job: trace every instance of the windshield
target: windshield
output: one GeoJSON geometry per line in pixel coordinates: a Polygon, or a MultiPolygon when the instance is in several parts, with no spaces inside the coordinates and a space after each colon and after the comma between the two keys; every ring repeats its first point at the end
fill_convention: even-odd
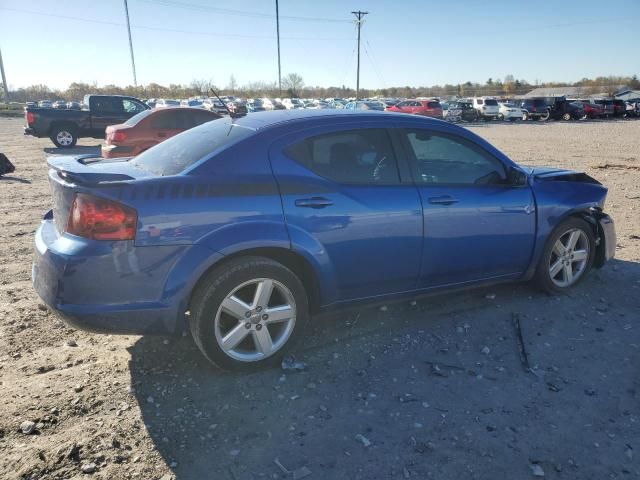
{"type": "Polygon", "coordinates": [[[232,123],[232,119],[224,118],[209,122],[186,131],[167,140],[144,152],[131,160],[132,164],[142,169],[161,176],[174,175],[181,173],[187,168],[216,151],[251,135],[253,130],[232,123]]]}
{"type": "Polygon", "coordinates": [[[148,109],[137,114],[130,118],[125,122],[124,121],[124,125],[130,126],[134,126],[136,125],[142,120],[148,116],[152,113],[152,110],[148,109]]]}

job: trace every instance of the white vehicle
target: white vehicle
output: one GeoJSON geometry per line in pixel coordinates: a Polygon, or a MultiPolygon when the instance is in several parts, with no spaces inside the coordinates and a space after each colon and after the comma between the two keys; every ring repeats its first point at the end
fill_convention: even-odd
{"type": "Polygon", "coordinates": [[[266,109],[264,110],[274,110],[274,105],[271,99],[265,97],[261,99],[263,107],[266,109]]]}
{"type": "Polygon", "coordinates": [[[180,107],[181,103],[177,100],[169,99],[160,99],[156,102],[155,107],[159,108],[180,107]]]}
{"type": "Polygon", "coordinates": [[[498,120],[504,120],[515,121],[523,118],[523,110],[519,107],[514,104],[510,103],[502,102],[498,102],[499,108],[498,120]]]}
{"type": "Polygon", "coordinates": [[[304,103],[299,99],[295,98],[291,99],[292,98],[283,98],[282,103],[285,107],[287,110],[294,109],[304,109],[305,107],[304,103]]]}
{"type": "Polygon", "coordinates": [[[220,102],[217,98],[211,97],[203,101],[202,108],[221,114],[229,114],[224,104],[220,102]]]}
{"type": "Polygon", "coordinates": [[[487,97],[474,97],[472,100],[473,106],[476,110],[481,118],[485,120],[489,120],[498,118],[499,112],[499,108],[497,100],[495,98],[487,97]]]}

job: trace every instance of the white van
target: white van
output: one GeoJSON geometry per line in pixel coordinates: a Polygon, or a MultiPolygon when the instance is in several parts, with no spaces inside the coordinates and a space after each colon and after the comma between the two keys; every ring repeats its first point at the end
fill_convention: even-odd
{"type": "Polygon", "coordinates": [[[494,119],[498,118],[499,114],[499,107],[498,103],[496,99],[491,97],[473,97],[473,106],[476,110],[481,118],[488,120],[494,119]]]}

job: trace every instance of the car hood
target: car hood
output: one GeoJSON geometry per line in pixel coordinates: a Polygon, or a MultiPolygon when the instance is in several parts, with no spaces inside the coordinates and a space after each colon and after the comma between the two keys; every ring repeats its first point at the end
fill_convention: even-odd
{"type": "Polygon", "coordinates": [[[536,181],[566,181],[584,183],[589,183],[601,185],[601,183],[592,177],[583,172],[550,167],[523,167],[528,176],[532,178],[536,181]]]}

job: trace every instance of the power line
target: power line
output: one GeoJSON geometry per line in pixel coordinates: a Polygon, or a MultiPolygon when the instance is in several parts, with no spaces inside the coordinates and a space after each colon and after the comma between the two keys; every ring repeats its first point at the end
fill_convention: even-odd
{"type": "Polygon", "coordinates": [[[129,16],[127,0],[124,0],[124,4],[125,10],[126,20],[130,50],[133,74],[134,86],[137,86],[137,81],[134,54],[132,42],[131,31],[129,16]]]}
{"type": "MultiPolygon", "coordinates": [[[[171,0],[139,0],[143,2],[170,7],[171,7],[203,11],[209,11],[221,14],[266,19],[274,19],[274,15],[264,13],[235,10],[209,6],[207,5],[201,5],[184,2],[180,2],[171,0]]],[[[307,17],[297,16],[280,16],[281,19],[301,21],[316,22],[347,23],[350,21],[334,18],[307,17]]]]}
{"type": "MultiPolygon", "coordinates": [[[[158,27],[142,25],[131,25],[131,29],[141,29],[174,33],[191,34],[218,37],[245,38],[260,39],[274,39],[274,36],[260,35],[249,35],[198,31],[177,29],[162,27],[158,27]]],[[[4,7],[0,7],[0,10],[4,10],[16,12],[70,20],[121,27],[127,25],[124,23],[112,22],[65,15],[54,14],[4,7]]],[[[331,38],[311,37],[281,37],[282,39],[295,40],[332,41],[347,41],[352,39],[335,37],[331,38]]]]}
{"type": "Polygon", "coordinates": [[[359,94],[360,72],[360,46],[361,30],[361,26],[363,22],[362,18],[369,13],[365,12],[359,10],[350,12],[355,15],[357,19],[358,36],[357,37],[357,50],[358,48],[357,57],[357,75],[356,96],[356,101],[358,100],[359,94]]]}

